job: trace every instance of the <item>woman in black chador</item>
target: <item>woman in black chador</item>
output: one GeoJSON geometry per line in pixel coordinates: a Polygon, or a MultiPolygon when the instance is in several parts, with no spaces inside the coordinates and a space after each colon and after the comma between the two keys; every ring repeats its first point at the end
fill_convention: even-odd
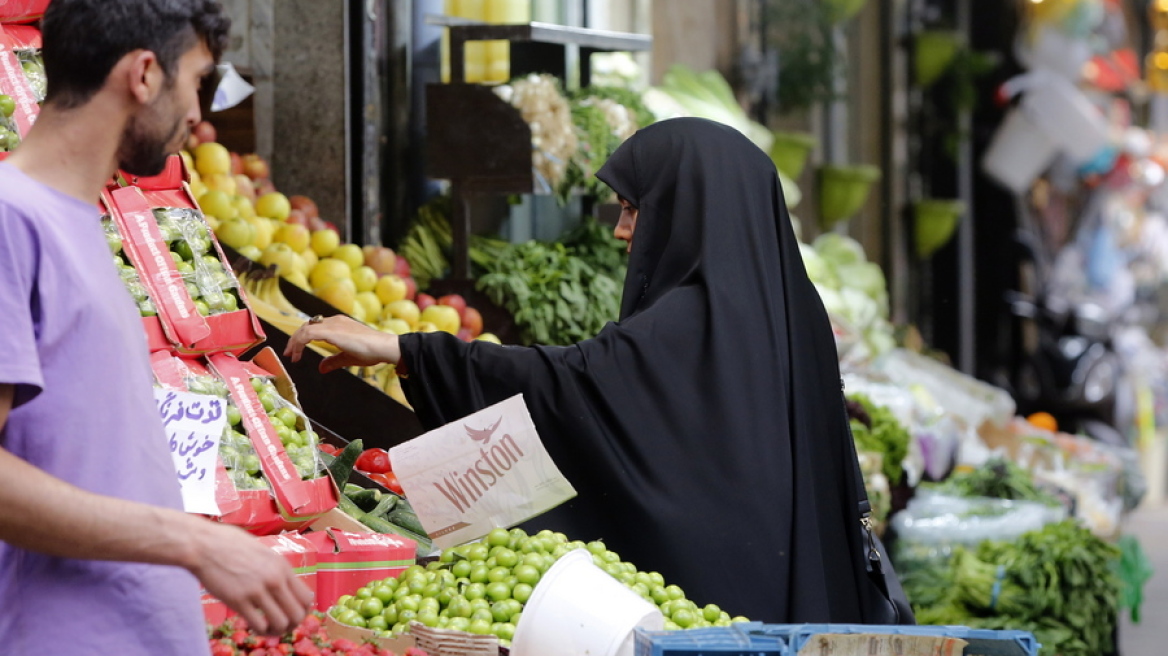
{"type": "Polygon", "coordinates": [[[597,174],[621,198],[622,214],[615,235],[629,242],[629,264],[618,323],[610,323],[596,337],[568,347],[508,347],[482,342],[466,343],[443,333],[395,335],[375,331],[341,316],[306,325],[293,337],[287,353],[297,359],[308,340],[327,340],[343,351],[322,363],[322,370],[393,361],[408,375],[403,389],[425,427],[432,429],[522,392],[549,453],[580,494],[575,499],[531,521],[530,528],[558,530],[577,540],[600,539],[643,571],[657,570],[698,603],[717,603],[730,613],[768,622],[862,622],[860,597],[866,578],[854,454],[845,418],[835,344],[827,315],[804,269],[776,172],[768,157],[733,128],[700,119],[673,119],[647,127],[623,144],[597,174]]]}

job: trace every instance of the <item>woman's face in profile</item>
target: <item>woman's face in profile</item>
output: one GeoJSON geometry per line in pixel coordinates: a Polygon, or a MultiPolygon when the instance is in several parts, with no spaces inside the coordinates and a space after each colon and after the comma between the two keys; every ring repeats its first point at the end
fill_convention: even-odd
{"type": "Polygon", "coordinates": [[[618,200],[621,207],[621,211],[619,219],[614,231],[614,237],[627,242],[626,252],[631,252],[633,236],[635,231],[638,213],[638,209],[631,204],[628,200],[622,197],[618,196],[618,200]]]}

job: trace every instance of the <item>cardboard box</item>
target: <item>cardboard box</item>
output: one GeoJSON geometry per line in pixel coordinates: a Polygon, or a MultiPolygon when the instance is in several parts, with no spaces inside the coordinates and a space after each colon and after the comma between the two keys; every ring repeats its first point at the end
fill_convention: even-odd
{"type": "Polygon", "coordinates": [[[372,630],[355,627],[339,623],[333,617],[326,615],[324,626],[326,633],[333,639],[346,639],[358,644],[369,642],[376,644],[380,648],[386,648],[400,655],[410,648],[416,645],[413,635],[406,635],[395,638],[378,637],[372,630]]]}
{"type": "Polygon", "coordinates": [[[259,541],[286,558],[295,571],[297,577],[315,594],[318,588],[318,552],[315,544],[303,535],[296,533],[287,532],[281,534],[258,537],[259,541]]]}
{"type": "Polygon", "coordinates": [[[331,477],[326,475],[307,481],[301,479],[267,417],[250,381],[252,376],[272,376],[277,389],[283,398],[299,408],[294,386],[274,352],[266,347],[250,362],[241,362],[232,355],[223,353],[208,356],[210,367],[227,385],[232,401],[240,411],[245,429],[260,460],[263,474],[272,490],[238,490],[241,506],[237,511],[222,515],[220,521],[241,526],[258,535],[305,528],[319,517],[337,506],[339,493],[331,477]]]}
{"type": "Polygon", "coordinates": [[[318,610],[325,612],[343,595],[351,594],[370,582],[396,576],[415,563],[416,545],[414,541],[394,535],[375,533],[356,533],[334,528],[307,533],[305,537],[315,546],[317,553],[316,601],[318,610]]]}
{"type": "MultiPolygon", "coordinates": [[[[315,593],[316,589],[316,568],[317,554],[315,546],[303,536],[295,533],[284,533],[256,538],[277,553],[284,556],[301,580],[315,593]]],[[[205,620],[209,625],[220,625],[236,613],[230,609],[223,602],[203,590],[201,599],[205,620]]]]}
{"type": "MultiPolygon", "coordinates": [[[[187,174],[180,158],[172,155],[162,175],[149,178],[132,178],[147,186],[106,189],[102,199],[123,237],[124,251],[139,274],[157,308],[158,316],[142,318],[151,350],[170,348],[180,353],[193,355],[216,352],[239,354],[263,342],[265,337],[259,320],[247,307],[246,291],[235,281],[243,308],[238,310],[204,317],[197,311],[164,241],[153,213],[153,208],[199,209],[186,183],[187,174]]],[[[231,266],[209,226],[207,230],[213,250],[229,276],[235,278],[231,266]]]]}
{"type": "Polygon", "coordinates": [[[8,0],[0,5],[0,23],[27,23],[35,21],[42,17],[49,4],[50,0],[8,0]]]}
{"type": "MultiPolygon", "coordinates": [[[[0,26],[0,94],[11,96],[15,102],[15,110],[11,120],[21,138],[27,135],[39,114],[40,109],[34,89],[25,75],[20,62],[13,50],[40,49],[40,33],[35,28],[23,26],[0,26]]],[[[12,3],[0,4],[0,16],[7,12],[12,3]]],[[[18,6],[23,3],[16,1],[18,6]]]]}

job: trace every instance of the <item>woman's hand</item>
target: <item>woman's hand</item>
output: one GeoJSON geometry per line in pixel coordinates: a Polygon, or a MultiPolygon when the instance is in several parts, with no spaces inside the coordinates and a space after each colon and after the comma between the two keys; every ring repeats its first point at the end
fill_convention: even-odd
{"type": "Polygon", "coordinates": [[[325,373],[351,366],[370,366],[386,362],[396,364],[401,357],[397,335],[378,331],[348,317],[338,315],[314,322],[315,318],[303,324],[291,338],[284,352],[294,363],[300,360],[305,346],[311,341],[320,341],[328,343],[339,349],[341,353],[327,357],[320,364],[320,372],[325,373]]]}

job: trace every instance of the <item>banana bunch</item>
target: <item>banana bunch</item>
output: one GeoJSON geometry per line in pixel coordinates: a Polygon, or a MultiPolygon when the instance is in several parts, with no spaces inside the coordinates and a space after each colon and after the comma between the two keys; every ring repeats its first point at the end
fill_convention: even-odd
{"type": "Polygon", "coordinates": [[[449,264],[446,253],[451,247],[453,242],[452,228],[448,218],[449,210],[449,199],[441,198],[420,208],[416,217],[408,232],[399,245],[397,251],[409,262],[411,272],[421,290],[427,288],[431,280],[444,276],[449,264]]]}
{"type": "MultiPolygon", "coordinates": [[[[248,304],[254,313],[265,321],[288,335],[292,334],[309,320],[308,316],[293,305],[280,290],[278,276],[247,271],[239,275],[239,280],[248,294],[248,304]]],[[[334,352],[313,343],[308,346],[322,355],[328,355],[334,352]]]]}

